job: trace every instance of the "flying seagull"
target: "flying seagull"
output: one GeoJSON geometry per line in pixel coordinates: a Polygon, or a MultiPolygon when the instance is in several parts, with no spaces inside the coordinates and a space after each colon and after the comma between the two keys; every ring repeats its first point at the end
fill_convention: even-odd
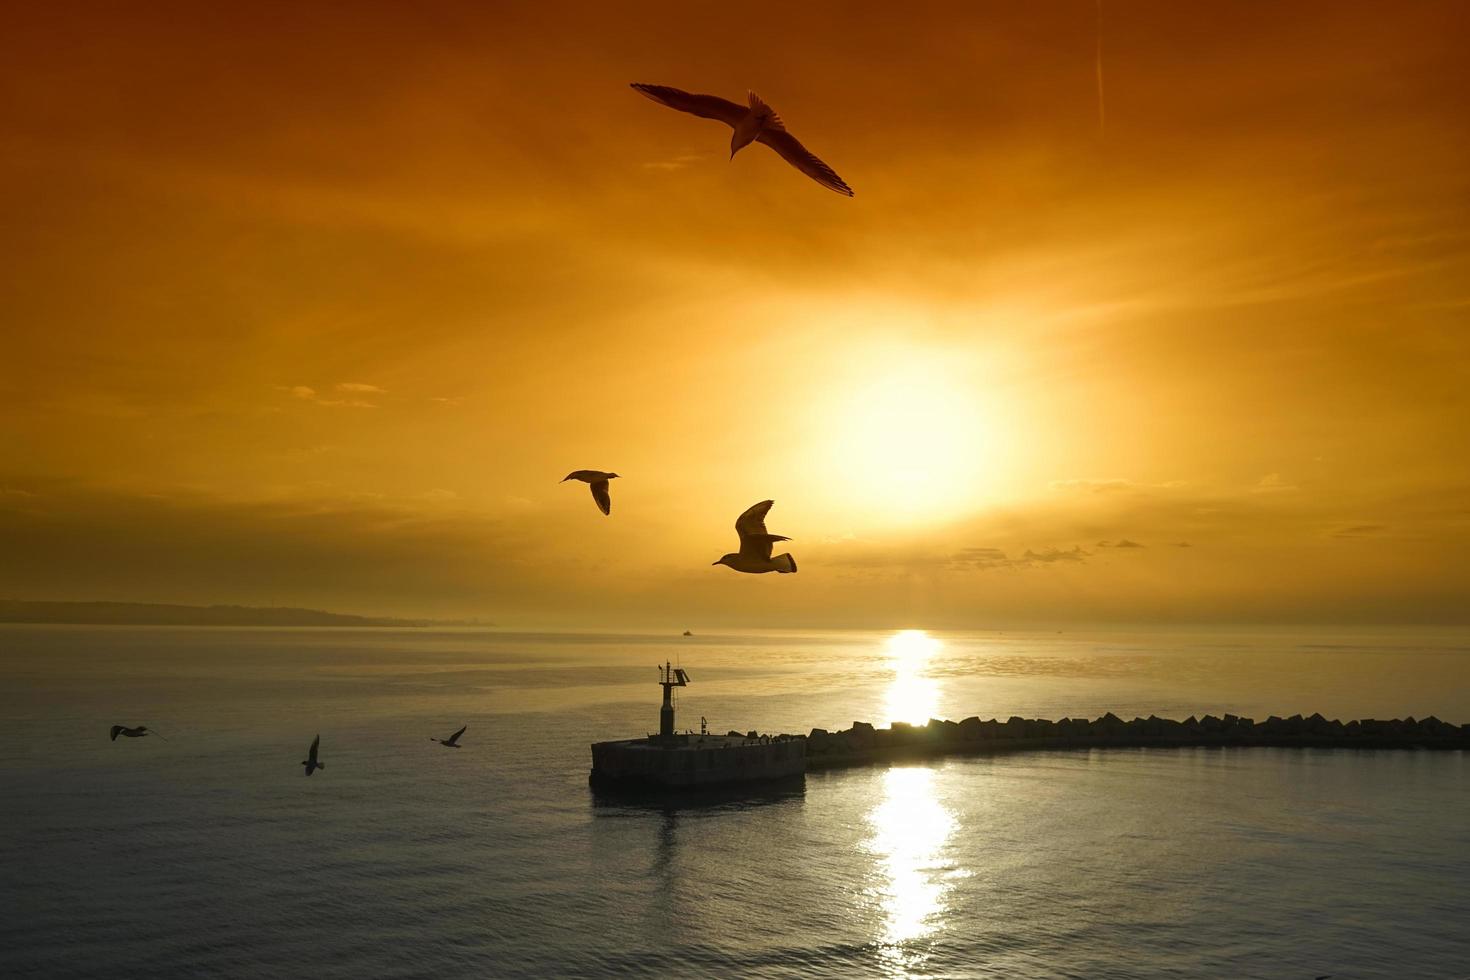
{"type": "Polygon", "coordinates": [[[592,470],[579,470],[571,473],[560,482],[565,482],[569,480],[578,480],[589,484],[593,498],[604,515],[609,515],[611,506],[609,490],[609,480],[618,478],[619,474],[592,470]]]}
{"type": "Polygon", "coordinates": [[[458,740],[467,728],[467,724],[446,739],[440,739],[430,738],[431,741],[437,742],[443,746],[448,747],[459,748],[458,740]]]}
{"type": "Polygon", "coordinates": [[[736,152],[752,142],[760,142],[771,148],[790,164],[825,187],[849,197],[853,196],[853,191],[828,165],[809,151],[787,131],[779,115],[753,91],[748,93],[748,106],[743,106],[716,96],[690,93],[673,87],[633,83],[631,87],[646,97],[676,110],[724,122],[734,129],[730,146],[732,159],[736,152]]]}
{"type": "Polygon", "coordinates": [[[304,774],[309,777],[317,769],[324,769],[324,764],[318,761],[318,750],[321,736],[317,734],[310,746],[307,760],[301,763],[305,770],[304,774]]]}
{"type": "Polygon", "coordinates": [[[712,565],[726,565],[737,571],[749,573],[764,573],[769,572],[794,573],[798,570],[793,556],[787,553],[772,557],[773,543],[780,541],[789,541],[788,537],[768,533],[765,523],[765,517],[773,505],[773,500],[766,500],[751,506],[737,519],[735,527],[740,539],[740,552],[727,554],[712,565]]]}
{"type": "Polygon", "coordinates": [[[121,735],[128,738],[136,738],[148,735],[155,735],[167,741],[161,734],[156,731],[151,730],[146,726],[139,726],[131,728],[125,726],[113,725],[110,731],[111,740],[115,741],[121,735]]]}

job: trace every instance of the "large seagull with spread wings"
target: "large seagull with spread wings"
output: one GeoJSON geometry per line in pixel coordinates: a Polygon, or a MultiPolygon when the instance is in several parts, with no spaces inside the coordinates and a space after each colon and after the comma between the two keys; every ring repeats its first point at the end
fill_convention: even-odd
{"type": "Polygon", "coordinates": [[[825,187],[849,197],[853,196],[853,191],[831,167],[809,151],[787,130],[779,115],[754,92],[749,93],[747,107],[716,96],[692,93],[666,86],[633,83],[631,87],[648,98],[679,111],[724,122],[734,130],[731,140],[731,159],[740,149],[753,142],[760,142],[771,148],[789,163],[825,187]]]}
{"type": "Polygon", "coordinates": [[[752,506],[740,515],[735,524],[740,541],[740,552],[723,555],[714,565],[725,565],[736,571],[755,574],[771,572],[786,573],[797,573],[797,564],[789,552],[772,557],[773,543],[791,540],[785,536],[772,534],[767,531],[765,517],[773,505],[773,500],[765,500],[752,506]]]}

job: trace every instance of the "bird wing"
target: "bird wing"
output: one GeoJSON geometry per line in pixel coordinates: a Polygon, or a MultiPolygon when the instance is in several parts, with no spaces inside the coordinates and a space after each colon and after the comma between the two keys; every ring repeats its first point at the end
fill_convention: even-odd
{"type": "Polygon", "coordinates": [[[765,517],[774,504],[773,500],[765,500],[750,507],[738,517],[735,526],[738,535],[743,539],[750,535],[767,535],[765,517]]]}
{"type": "Polygon", "coordinates": [[[737,519],[736,529],[740,539],[740,555],[767,560],[771,557],[773,542],[791,540],[785,536],[771,534],[766,530],[765,519],[774,502],[768,499],[750,507],[737,519]]]}
{"type": "Polygon", "coordinates": [[[124,731],[124,726],[115,725],[111,727],[110,734],[111,741],[115,741],[120,732],[124,731]]]}
{"type": "Polygon", "coordinates": [[[762,129],[757,137],[758,141],[770,147],[789,163],[827,188],[850,197],[854,195],[853,191],[832,168],[805,148],[795,137],[783,129],[762,129]]]}
{"type": "Polygon", "coordinates": [[[602,513],[610,516],[610,504],[609,482],[605,479],[592,482],[590,486],[592,495],[602,513]]]}
{"type": "Polygon", "coordinates": [[[716,96],[691,93],[667,86],[632,83],[631,87],[644,96],[671,108],[706,118],[716,119],[734,127],[749,111],[746,107],[716,96]]]}
{"type": "Polygon", "coordinates": [[[320,739],[319,733],[311,744],[309,751],[308,758],[311,763],[316,764],[320,739]]]}
{"type": "Polygon", "coordinates": [[[772,500],[764,500],[745,508],[745,513],[735,519],[735,534],[741,536],[742,541],[750,535],[764,535],[766,531],[766,515],[777,502],[772,500]]]}
{"type": "Polygon", "coordinates": [[[447,741],[451,744],[457,742],[460,737],[465,731],[467,729],[467,725],[466,725],[454,733],[447,741]]]}

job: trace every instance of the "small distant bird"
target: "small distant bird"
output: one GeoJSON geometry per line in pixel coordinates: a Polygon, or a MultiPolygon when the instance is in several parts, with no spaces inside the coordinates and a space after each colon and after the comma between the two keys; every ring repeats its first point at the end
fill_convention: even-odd
{"type": "Polygon", "coordinates": [[[610,502],[609,483],[611,479],[618,478],[619,474],[592,470],[578,470],[571,473],[560,481],[577,480],[589,484],[592,495],[602,513],[606,516],[610,514],[610,502]]]}
{"type": "Polygon", "coordinates": [[[740,539],[740,552],[727,554],[711,565],[726,565],[737,571],[749,573],[764,573],[769,572],[796,573],[797,566],[793,556],[787,553],[772,557],[773,543],[780,541],[789,541],[789,537],[767,533],[765,517],[773,505],[773,500],[766,500],[751,506],[737,519],[735,527],[740,539]]]}
{"type": "Polygon", "coordinates": [[[430,737],[431,741],[436,742],[446,747],[459,748],[458,740],[468,727],[466,725],[454,733],[448,738],[443,740],[430,737]]]}
{"type": "Polygon", "coordinates": [[[317,769],[325,769],[324,764],[318,761],[318,752],[320,740],[320,736],[318,733],[309,747],[308,759],[301,763],[305,770],[304,774],[309,777],[317,769]]]}
{"type": "Polygon", "coordinates": [[[131,728],[125,726],[113,725],[110,731],[111,740],[115,741],[121,735],[128,738],[136,738],[148,735],[154,735],[168,740],[158,732],[151,730],[146,726],[139,726],[131,728]]]}
{"type": "Polygon", "coordinates": [[[722,121],[734,129],[730,146],[732,161],[735,153],[752,142],[760,142],[771,148],[790,164],[822,185],[838,193],[852,197],[854,192],[828,165],[809,151],[787,131],[779,115],[753,91],[748,93],[748,106],[743,106],[716,96],[691,93],[667,86],[632,83],[631,87],[644,96],[671,108],[698,116],[722,121]]]}

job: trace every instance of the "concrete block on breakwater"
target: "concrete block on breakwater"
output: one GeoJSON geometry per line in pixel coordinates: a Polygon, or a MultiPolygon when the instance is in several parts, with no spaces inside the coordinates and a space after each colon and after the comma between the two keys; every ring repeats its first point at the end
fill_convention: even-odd
{"type": "Polygon", "coordinates": [[[1013,716],[1004,721],[973,716],[958,721],[931,719],[925,726],[896,722],[884,730],[858,721],[849,729],[833,732],[815,728],[805,737],[807,770],[950,755],[1057,749],[1218,746],[1223,747],[1265,746],[1339,748],[1461,750],[1470,748],[1470,725],[1456,725],[1433,718],[1328,720],[1319,713],[1282,718],[1274,715],[1261,722],[1231,714],[1192,716],[1182,721],[1153,716],[1125,721],[1110,711],[1097,719],[1029,719],[1013,716]]]}

